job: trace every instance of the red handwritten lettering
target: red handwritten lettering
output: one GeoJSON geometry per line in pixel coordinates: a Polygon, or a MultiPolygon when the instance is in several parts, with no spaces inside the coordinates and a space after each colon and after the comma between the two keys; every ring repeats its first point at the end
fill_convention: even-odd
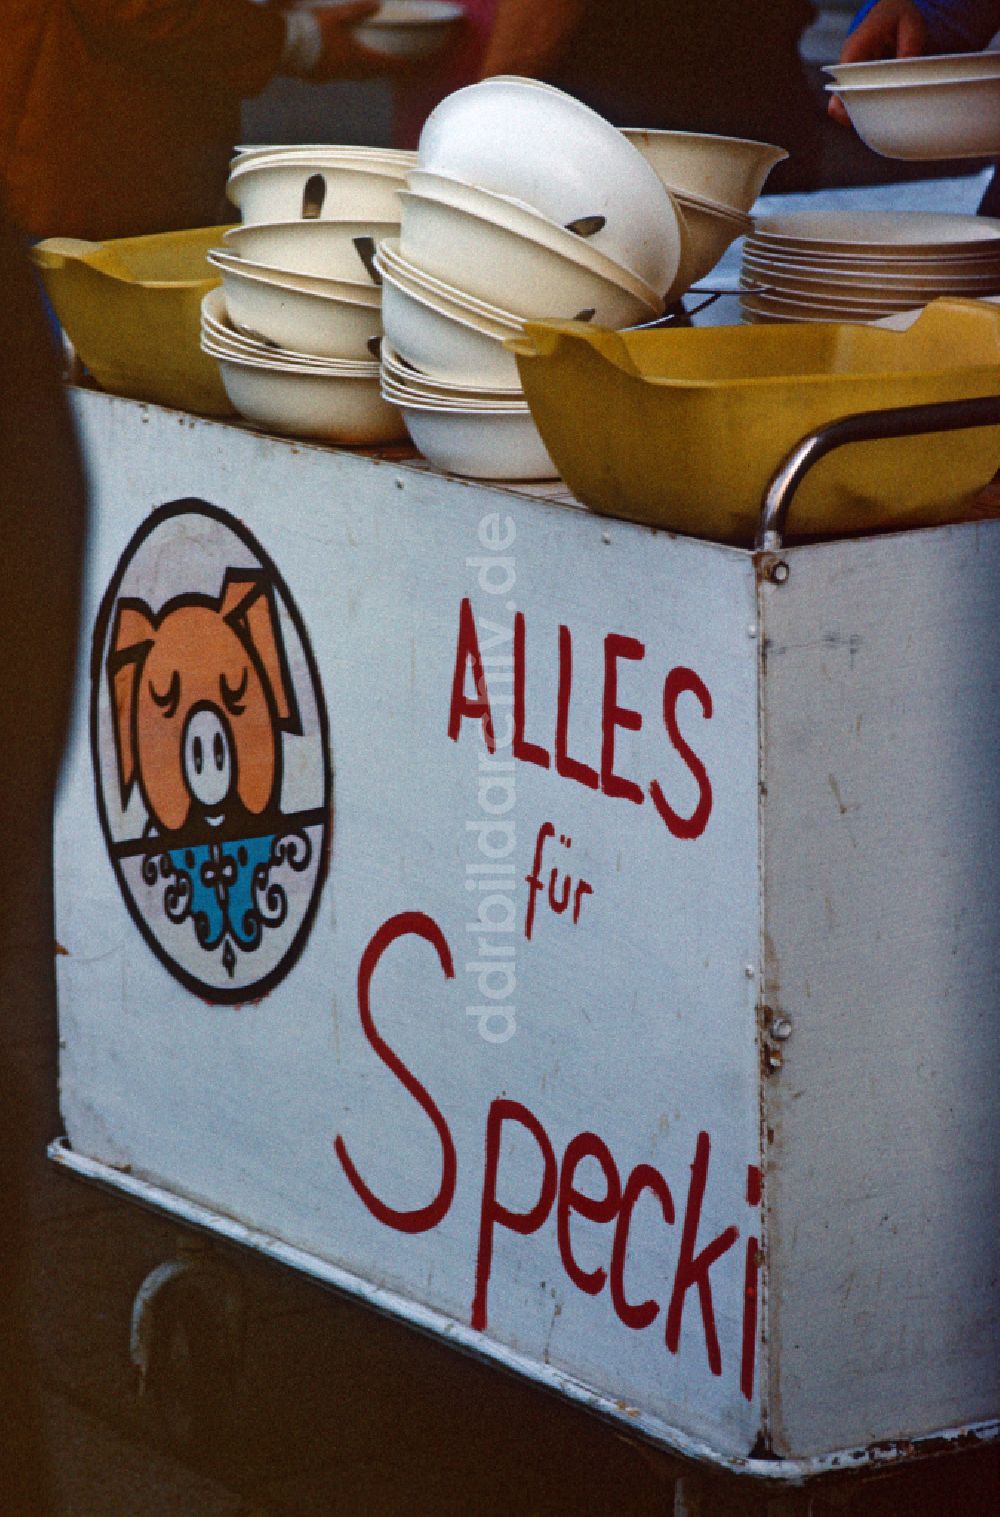
{"type": "Polygon", "coordinates": [[[574,1137],[566,1147],[559,1179],[557,1213],[557,1237],[560,1254],[566,1273],[580,1290],[591,1295],[599,1294],[608,1276],[602,1266],[588,1272],[581,1268],[572,1251],[570,1231],[570,1217],[574,1211],[594,1222],[606,1224],[614,1220],[621,1203],[622,1191],[619,1173],[611,1152],[595,1133],[583,1132],[574,1137]],[[593,1197],[579,1190],[574,1183],[577,1169],[586,1158],[592,1158],[599,1164],[606,1187],[602,1197],[593,1197]]]}
{"type": "Polygon", "coordinates": [[[436,951],[446,978],[454,978],[453,960],[446,940],[434,920],[421,912],[405,912],[388,919],[373,935],[362,956],[358,974],[358,1002],[362,1028],[374,1051],[431,1120],[441,1144],[442,1156],[440,1184],[435,1198],[424,1206],[408,1210],[398,1210],[381,1201],[362,1178],[348,1153],[342,1137],[336,1136],[334,1147],[348,1180],[367,1208],[379,1221],[400,1232],[415,1233],[427,1231],[438,1225],[447,1212],[454,1196],[457,1172],[457,1153],[447,1122],[424,1086],[408,1069],[376,1029],[370,1005],[371,980],[382,954],[401,937],[414,935],[428,942],[436,951]]]}
{"type": "MultiPolygon", "coordinates": [[[[742,1393],[748,1401],[752,1401],[754,1380],[757,1334],[758,1292],[758,1276],[760,1257],[760,1247],[756,1237],[752,1236],[746,1240],[744,1274],[744,1303],[740,1383],[742,1393]]],[[[760,1169],[756,1166],[748,1164],[746,1195],[747,1204],[755,1209],[759,1207],[762,1193],[760,1169]]]]}
{"type": "Polygon", "coordinates": [[[614,1236],[611,1260],[611,1297],[616,1314],[626,1327],[638,1330],[648,1327],[655,1319],[659,1311],[659,1304],[651,1298],[641,1303],[631,1304],[626,1297],[624,1281],[624,1266],[627,1255],[632,1213],[642,1192],[647,1189],[658,1199],[665,1222],[672,1225],[676,1217],[670,1188],[658,1170],[646,1164],[639,1164],[633,1169],[626,1183],[614,1236]]]}
{"type": "Polygon", "coordinates": [[[598,774],[592,767],[570,756],[568,752],[568,730],[572,683],[573,655],[571,632],[567,626],[560,625],[558,631],[559,671],[557,693],[557,710],[555,740],[555,765],[557,773],[595,791],[598,787],[598,774]]]}
{"type": "Polygon", "coordinates": [[[448,737],[457,742],[463,717],[481,721],[484,743],[490,753],[495,752],[496,745],[493,721],[481,652],[470,600],[466,597],[461,601],[455,664],[452,685],[448,730],[448,737]],[[475,700],[466,694],[467,673],[470,669],[476,694],[475,700]]]}
{"type": "Polygon", "coordinates": [[[645,646],[635,638],[612,633],[606,636],[604,644],[605,664],[602,716],[601,789],[609,796],[627,799],[636,804],[643,804],[644,792],[637,783],[614,773],[616,728],[638,732],[642,726],[641,713],[617,705],[617,661],[621,658],[642,660],[645,653],[645,646]]]}
{"type": "Polygon", "coordinates": [[[492,1265],[494,1229],[499,1224],[523,1236],[529,1235],[540,1228],[550,1213],[557,1189],[557,1164],[551,1143],[542,1125],[528,1108],[508,1098],[498,1098],[492,1102],[487,1115],[484,1178],[471,1324],[474,1329],[484,1332],[488,1318],[488,1290],[492,1265]],[[497,1185],[503,1128],[505,1121],[518,1122],[534,1137],[542,1157],[543,1169],[538,1199],[526,1213],[514,1212],[497,1199],[497,1185]]]}
{"type": "Polygon", "coordinates": [[[721,1353],[715,1324],[714,1309],[709,1272],[712,1265],[731,1247],[740,1234],[735,1226],[730,1226],[696,1254],[695,1248],[707,1178],[711,1142],[707,1132],[698,1133],[684,1218],[679,1256],[666,1321],[666,1341],[668,1349],[675,1354],[678,1350],[684,1300],[689,1289],[694,1285],[698,1293],[710,1371],[720,1376],[722,1368],[721,1353]]]}
{"type": "Polygon", "coordinates": [[[710,693],[695,671],[679,666],[670,670],[665,680],[663,696],[663,718],[671,744],[684,761],[698,784],[700,798],[692,815],[685,818],[670,806],[658,781],[654,779],[650,784],[650,795],[656,809],[672,835],[680,839],[698,838],[706,829],[713,805],[712,788],[705,766],[681,735],[677,721],[676,708],[679,695],[685,691],[695,694],[701,705],[704,718],[711,718],[713,707],[710,693]]]}
{"type": "Polygon", "coordinates": [[[533,763],[542,768],[549,768],[550,756],[547,750],[539,745],[528,741],[524,736],[525,718],[525,620],[523,612],[517,612],[514,617],[513,682],[513,730],[511,747],[513,758],[533,763]]]}

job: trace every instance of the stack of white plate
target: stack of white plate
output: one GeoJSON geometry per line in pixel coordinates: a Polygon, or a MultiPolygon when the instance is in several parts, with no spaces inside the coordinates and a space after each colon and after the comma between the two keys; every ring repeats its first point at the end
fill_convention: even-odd
{"type": "Polygon", "coordinates": [[[373,257],[377,240],[398,230],[405,177],[415,155],[376,147],[304,147],[240,149],[231,167],[227,194],[242,213],[243,223],[224,234],[225,247],[208,255],[224,281],[219,303],[210,302],[203,317],[202,346],[217,359],[230,400],[247,418],[284,432],[342,442],[377,442],[402,435],[400,416],[378,394],[378,345],[381,335],[381,291],[373,257]]]}
{"type": "Polygon", "coordinates": [[[507,340],[518,336],[526,319],[579,319],[618,329],[659,316],[681,266],[681,229],[676,205],[649,164],[616,128],[569,95],[532,80],[499,76],[454,92],[438,105],[425,124],[402,204],[399,238],[383,238],[379,253],[386,338],[399,363],[384,370],[384,391],[400,404],[412,438],[433,463],[456,472],[491,478],[546,477],[556,473],[530,419],[507,340]]]}
{"type": "Polygon", "coordinates": [[[741,309],[745,322],[867,321],[923,306],[934,298],[947,295],[974,298],[1000,293],[1000,220],[967,215],[873,212],[810,212],[781,215],[759,220],[744,243],[741,273],[741,309]]]}

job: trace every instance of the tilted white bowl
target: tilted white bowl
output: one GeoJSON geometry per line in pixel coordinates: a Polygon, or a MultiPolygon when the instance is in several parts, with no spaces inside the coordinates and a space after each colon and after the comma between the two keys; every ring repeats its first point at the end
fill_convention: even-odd
{"type": "Polygon", "coordinates": [[[679,190],[748,214],[773,166],[790,156],[784,148],[747,139],[671,130],[624,128],[623,135],[644,156],[668,190],[679,190]]]}
{"type": "Polygon", "coordinates": [[[610,123],[570,96],[511,78],[488,79],[451,93],[435,108],[424,124],[418,147],[418,166],[521,200],[562,226],[593,218],[604,218],[591,243],[658,291],[667,289],[675,276],[680,251],[676,209],[652,168],[610,123]]]}
{"type": "Polygon", "coordinates": [[[413,169],[408,176],[408,188],[422,195],[491,219],[575,262],[624,289],[653,309],[662,306],[662,291],[652,289],[632,270],[626,268],[595,247],[587,236],[556,224],[531,207],[513,198],[466,183],[451,176],[438,174],[428,170],[413,169]]]}
{"type": "Polygon", "coordinates": [[[447,472],[475,478],[518,481],[557,478],[558,473],[542,441],[531,415],[516,411],[484,413],[406,405],[401,411],[406,428],[416,447],[433,465],[447,472]]]}
{"type": "Polygon", "coordinates": [[[676,202],[681,227],[682,243],[682,259],[674,284],[667,292],[667,302],[675,301],[714,268],[727,250],[744,232],[745,226],[728,215],[723,215],[694,203],[682,203],[679,198],[676,202]]]}
{"type": "Polygon", "coordinates": [[[343,300],[336,297],[284,288],[249,272],[220,266],[210,255],[209,261],[219,268],[228,318],[234,327],[282,348],[323,358],[360,359],[370,356],[370,343],[382,333],[380,305],[343,300]]]}
{"type": "Polygon", "coordinates": [[[430,376],[439,376],[463,385],[520,388],[520,381],[514,355],[503,346],[507,337],[518,335],[520,328],[501,328],[492,324],[488,326],[437,295],[431,297],[412,286],[403,287],[396,275],[383,268],[383,326],[390,343],[405,360],[430,376]]]}
{"type": "Polygon", "coordinates": [[[403,214],[399,237],[402,256],[438,278],[446,278],[473,295],[504,306],[523,318],[575,318],[582,310],[589,310],[598,324],[618,328],[661,313],[662,302],[649,303],[567,255],[515,231],[505,221],[408,190],[401,195],[403,214]]]}
{"type": "Polygon", "coordinates": [[[430,56],[444,48],[452,39],[457,25],[464,15],[464,8],[447,0],[383,0],[379,10],[351,28],[352,34],[359,43],[373,51],[390,56],[417,60],[430,56]]]}
{"type": "Polygon", "coordinates": [[[364,272],[362,280],[347,280],[300,274],[256,262],[225,249],[211,249],[208,259],[220,272],[226,269],[252,276],[257,279],[283,288],[379,307],[381,298],[379,287],[372,283],[369,273],[364,272]]]}
{"type": "Polygon", "coordinates": [[[241,257],[294,273],[344,280],[357,280],[367,273],[373,285],[377,282],[371,275],[367,252],[376,241],[398,231],[398,222],[322,221],[316,220],[233,227],[223,235],[226,249],[241,257]]]}
{"type": "Polygon", "coordinates": [[[1000,51],[984,51],[967,53],[926,55],[861,61],[853,63],[836,63],[824,66],[822,71],[830,75],[835,82],[847,84],[913,84],[931,82],[941,79],[974,78],[1000,71],[1000,51]]]}
{"type": "Polygon", "coordinates": [[[1000,70],[994,76],[946,81],[920,82],[905,90],[888,85],[850,87],[839,84],[826,86],[839,96],[858,135],[875,153],[894,159],[931,161],[936,159],[993,156],[1000,152],[1000,70]]]}
{"type": "Polygon", "coordinates": [[[405,183],[404,173],[385,172],[381,167],[339,164],[329,167],[320,166],[311,161],[296,162],[287,160],[252,162],[230,174],[227,186],[228,199],[240,210],[243,224],[289,222],[300,219],[398,221],[400,214],[398,193],[405,183]]]}
{"type": "Polygon", "coordinates": [[[378,243],[377,264],[397,276],[404,285],[414,284],[418,293],[443,296],[447,300],[457,303],[464,312],[502,326],[520,328],[520,319],[512,312],[471,295],[445,280],[439,279],[401,256],[398,238],[388,238],[378,243]]]}

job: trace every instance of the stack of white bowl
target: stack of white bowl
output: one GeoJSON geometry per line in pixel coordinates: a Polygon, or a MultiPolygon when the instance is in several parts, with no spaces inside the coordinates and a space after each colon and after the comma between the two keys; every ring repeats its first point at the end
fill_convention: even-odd
{"type": "Polygon", "coordinates": [[[886,59],[830,65],[823,70],[833,77],[827,89],[839,96],[858,135],[875,152],[887,157],[908,160],[933,160],[968,157],[992,157],[1000,153],[1000,52],[989,52],[886,59]]]}
{"type": "Polygon", "coordinates": [[[982,297],[1000,292],[1000,220],[973,216],[914,212],[803,212],[760,219],[744,243],[741,274],[741,307],[744,322],[868,321],[918,307],[939,296],[982,297]]]}
{"type": "Polygon", "coordinates": [[[398,411],[380,396],[378,346],[381,335],[381,292],[373,258],[377,241],[399,230],[401,190],[415,155],[372,147],[307,147],[241,149],[232,165],[227,192],[242,214],[242,224],[224,234],[225,248],[213,251],[208,260],[222,275],[222,297],[208,301],[203,312],[202,348],[219,362],[223,382],[234,405],[249,421],[294,435],[353,444],[389,441],[405,434],[398,411]]]}
{"type": "Polygon", "coordinates": [[[442,469],[489,478],[552,477],[556,472],[535,430],[520,387],[514,355],[503,346],[531,319],[581,319],[616,328],[654,319],[664,310],[664,293],[675,284],[681,261],[681,236],[676,206],[649,165],[614,127],[572,97],[535,81],[499,77],[456,91],[437,106],[425,124],[403,202],[399,237],[381,241],[377,262],[383,281],[383,314],[388,347],[383,368],[383,393],[400,406],[408,430],[421,451],[442,469]]]}

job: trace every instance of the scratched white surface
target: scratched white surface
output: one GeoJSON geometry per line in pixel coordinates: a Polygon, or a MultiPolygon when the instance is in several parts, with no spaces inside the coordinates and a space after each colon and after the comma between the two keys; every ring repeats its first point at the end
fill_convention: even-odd
{"type": "MultiPolygon", "coordinates": [[[[313,642],[330,718],[335,807],[331,868],[307,949],[286,979],[255,1005],[211,1007],[185,991],[154,958],[127,914],[98,829],[86,728],[87,664],[58,812],[56,846],[62,1108],[73,1147],[230,1214],[466,1323],[473,1296],[487,1108],[502,1093],[527,1105],[561,1154],[572,1135],[590,1129],[608,1144],[623,1178],[640,1161],[657,1166],[673,1191],[678,1221],[668,1228],[648,1195],[635,1211],[626,1276],[632,1300],[658,1300],[658,1320],[642,1332],[623,1327],[604,1291],[588,1297],[569,1282],[557,1251],[554,1213],[531,1238],[498,1231],[489,1296],[489,1335],[728,1453],[747,1453],[760,1425],[759,1397],[739,1391],[744,1241],[757,1225],[745,1198],[746,1166],[760,1159],[755,1014],[758,941],[757,684],[753,576],[749,555],[596,518],[576,508],[256,434],[94,394],[76,396],[96,491],[84,623],[88,641],[97,604],[133,531],[155,505],[193,495],[233,513],[257,536],[287,582],[313,642]],[[470,595],[490,655],[510,650],[511,601],[527,620],[527,736],[551,748],[556,700],[558,625],[572,629],[574,662],[569,751],[598,763],[603,636],[614,631],[642,639],[645,659],[620,664],[619,702],[643,713],[641,732],[617,732],[617,771],[645,784],[656,775],[681,811],[694,807],[695,784],[667,743],[660,714],[664,675],[675,664],[695,669],[713,694],[710,721],[689,695],[678,706],[681,730],[710,773],[715,801],[707,832],[694,842],[672,838],[651,805],[607,797],[523,762],[515,770],[516,1034],[503,1044],[484,1041],[466,1008],[483,1001],[475,985],[469,865],[483,862],[469,825],[484,818],[477,791],[481,745],[470,722],[454,744],[446,732],[460,599],[470,595]],[[349,1185],[331,1146],[339,1133],[363,1176],[388,1204],[409,1208],[429,1202],[438,1187],[441,1148],[429,1121],[363,1038],[355,995],[359,958],[376,927],[401,910],[429,912],[453,949],[457,978],[447,983],[430,946],[410,939],[391,949],[378,970],[372,998],[377,1027],[445,1113],[459,1153],[455,1203],[435,1230],[408,1237],[375,1221],[349,1185]],[[696,1291],[686,1297],[679,1354],[666,1351],[663,1326],[698,1132],[713,1143],[698,1247],[734,1223],[741,1237],[710,1271],[723,1372],[710,1374],[696,1291]],[[577,926],[540,904],[532,943],[520,933],[536,830],[545,819],[572,840],[571,871],[593,885],[577,926]],[[468,560],[489,555],[477,540],[481,519],[496,510],[513,521],[516,586],[507,597],[484,593],[468,560]]],[[[538,1196],[539,1150],[523,1131],[508,1131],[501,1156],[501,1200],[523,1210],[538,1196]]],[[[608,1267],[612,1228],[574,1217],[573,1248],[584,1268],[608,1267]]],[[[600,1194],[593,1165],[577,1181],[600,1194]]]]}
{"type": "Polygon", "coordinates": [[[1000,1019],[1000,896],[996,881],[1000,850],[1000,521],[788,549],[789,580],[764,590],[765,929],[771,944],[765,998],[792,1023],[781,1072],[766,1082],[770,1336],[770,1422],[778,1453],[812,1454],[836,1445],[905,1437],[996,1416],[1000,1397],[1000,1237],[996,1220],[1000,1183],[1000,1019]]]}

